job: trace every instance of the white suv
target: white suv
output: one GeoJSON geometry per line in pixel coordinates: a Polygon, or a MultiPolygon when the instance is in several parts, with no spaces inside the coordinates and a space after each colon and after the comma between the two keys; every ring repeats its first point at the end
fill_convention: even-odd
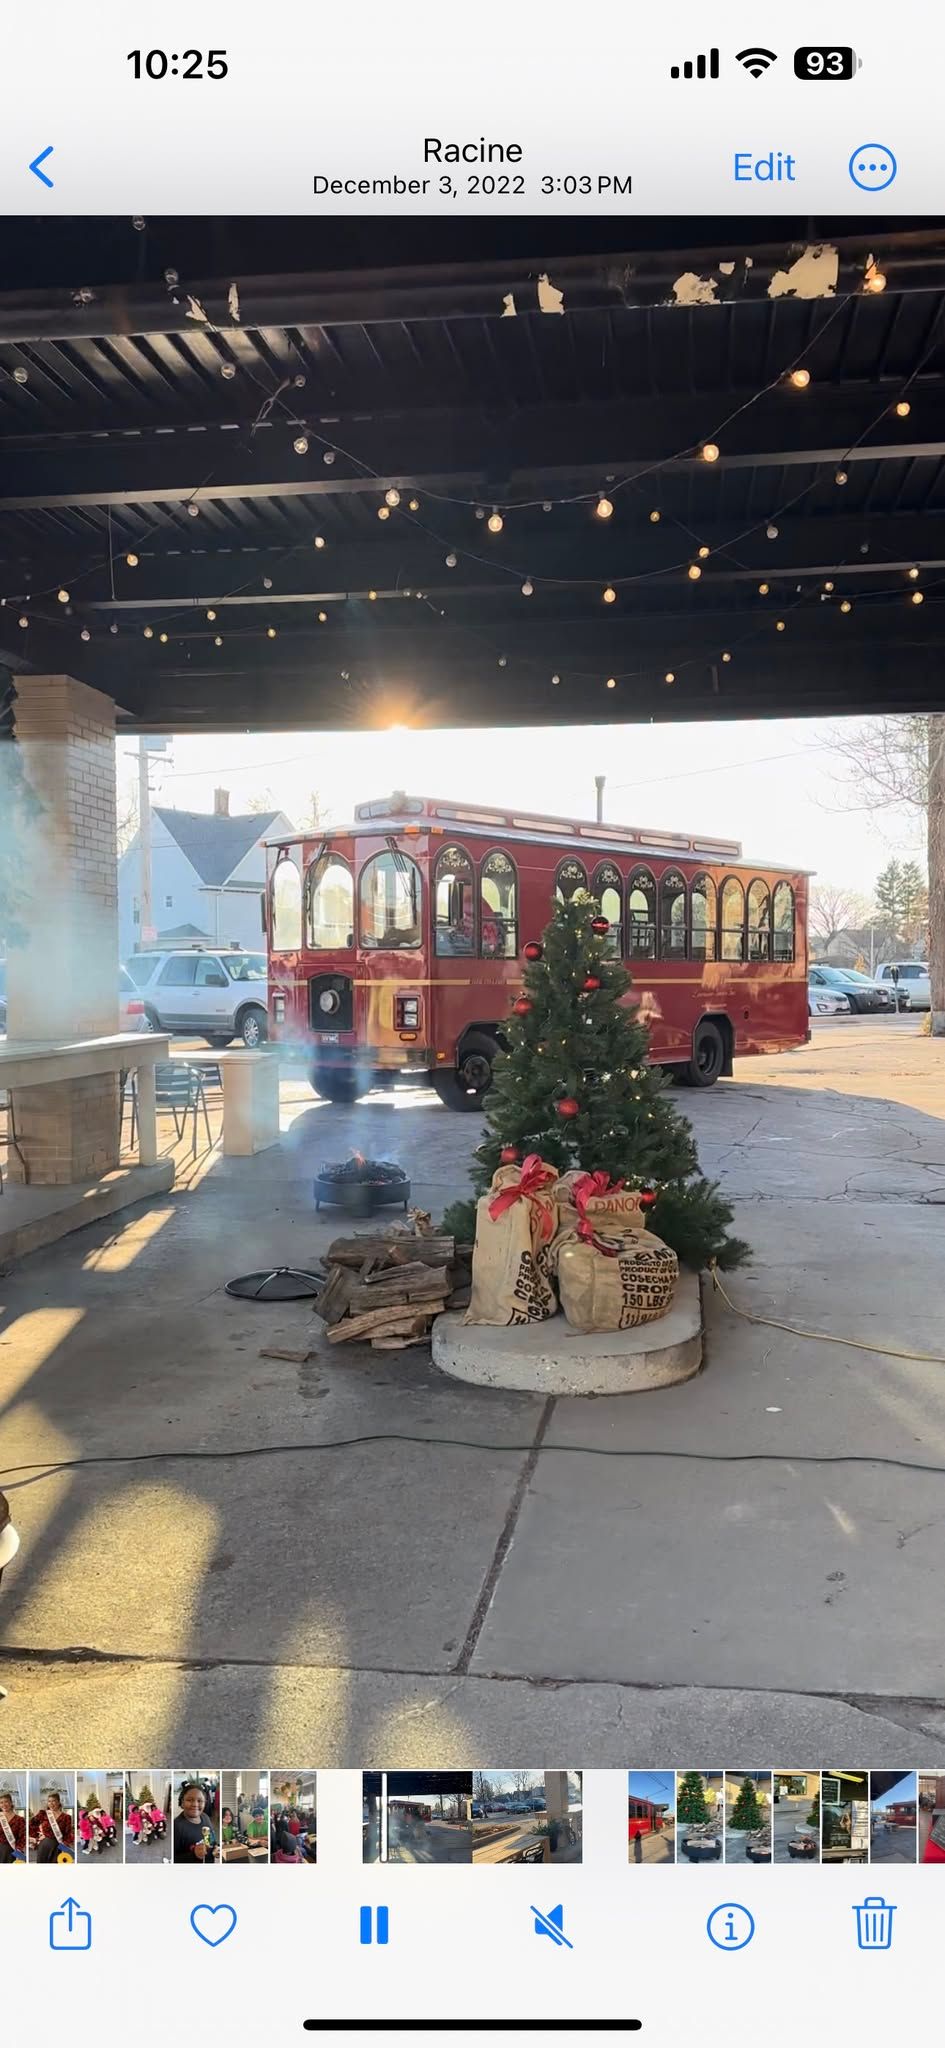
{"type": "Polygon", "coordinates": [[[901,990],[907,991],[910,998],[909,1008],[913,1010],[931,1009],[931,994],[928,962],[913,960],[883,964],[877,971],[877,979],[887,985],[895,981],[894,969],[898,967],[898,985],[901,990]]]}
{"type": "Polygon", "coordinates": [[[231,949],[212,951],[194,947],[143,952],[131,955],[125,964],[144,1001],[149,1028],[189,1036],[204,1036],[210,1045],[222,1047],[238,1036],[247,1048],[255,1051],[268,1035],[268,986],[266,960],[264,954],[231,949]]]}

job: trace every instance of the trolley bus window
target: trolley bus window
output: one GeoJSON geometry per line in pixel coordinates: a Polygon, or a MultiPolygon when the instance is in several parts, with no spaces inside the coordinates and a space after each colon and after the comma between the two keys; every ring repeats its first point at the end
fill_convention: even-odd
{"type": "Polygon", "coordinates": [[[302,886],[300,873],[291,857],[284,857],[278,861],[272,877],[271,894],[271,947],[274,952],[295,951],[302,947],[302,886]]]}
{"type": "Polygon", "coordinates": [[[608,919],[610,927],[606,942],[606,952],[619,960],[622,952],[622,884],[619,870],[610,863],[601,863],[596,870],[593,878],[592,893],[599,903],[601,914],[608,919]]]}
{"type": "Polygon", "coordinates": [[[766,884],[759,878],[751,883],[748,893],[748,958],[752,961],[768,961],[771,953],[770,911],[771,905],[770,893],[766,884]]]}
{"type": "Polygon", "coordinates": [[[721,958],[730,961],[742,961],[744,957],[744,929],[745,907],[744,892],[741,884],[735,877],[729,877],[723,885],[721,901],[721,958]]]}
{"type": "Polygon", "coordinates": [[[654,959],[656,955],[656,884],[648,869],[638,868],[629,875],[627,886],[627,931],[629,957],[654,959]]]}
{"type": "Polygon", "coordinates": [[[364,948],[396,950],[419,947],[421,943],[421,878],[415,863],[402,854],[383,852],[368,861],[362,871],[360,881],[360,942],[364,948]]]}
{"type": "Polygon", "coordinates": [[[492,852],[482,864],[480,887],[481,912],[480,919],[480,956],[486,958],[515,958],[518,950],[517,917],[517,877],[515,868],[509,857],[501,852],[492,852]]]}
{"type": "Polygon", "coordinates": [[[473,864],[465,849],[454,845],[443,849],[437,859],[435,871],[435,953],[441,957],[473,954],[475,941],[475,901],[473,864]]]}
{"type": "Polygon", "coordinates": [[[775,887],[773,901],[773,956],[776,961],[791,962],[795,959],[795,899],[792,884],[780,880],[775,887]]]}
{"type": "Polygon", "coordinates": [[[717,897],[715,884],[710,876],[702,874],[694,878],[690,893],[690,925],[691,939],[690,950],[692,959],[714,960],[716,951],[717,897]]]}
{"type": "Polygon", "coordinates": [[[569,903],[578,890],[587,890],[587,875],[583,863],[573,858],[561,862],[556,873],[555,894],[558,902],[569,903]]]}
{"type": "Polygon", "coordinates": [[[661,933],[660,956],[665,959],[685,959],[687,947],[687,891],[685,879],[677,870],[667,870],[662,877],[660,887],[661,909],[661,933]]]}
{"type": "Polygon", "coordinates": [[[354,912],[354,888],[352,874],[346,863],[336,854],[327,851],[308,873],[307,944],[311,950],[347,950],[353,946],[354,912]]]}

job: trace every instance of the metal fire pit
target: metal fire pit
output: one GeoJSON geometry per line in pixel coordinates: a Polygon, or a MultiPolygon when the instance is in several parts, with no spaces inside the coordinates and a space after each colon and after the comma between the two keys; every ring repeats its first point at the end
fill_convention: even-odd
{"type": "Polygon", "coordinates": [[[361,1160],[323,1168],[314,1181],[316,1212],[323,1206],[330,1206],[357,1217],[371,1216],[379,1209],[401,1205],[407,1210],[411,1192],[411,1182],[399,1167],[390,1162],[361,1160]]]}

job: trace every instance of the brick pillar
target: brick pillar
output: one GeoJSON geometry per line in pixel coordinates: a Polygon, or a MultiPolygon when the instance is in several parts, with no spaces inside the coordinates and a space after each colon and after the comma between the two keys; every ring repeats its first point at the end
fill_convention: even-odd
{"type": "MultiPolygon", "coordinates": [[[[22,892],[16,916],[26,938],[8,954],[8,1039],[50,1042],[110,1034],[118,1029],[118,960],[115,756],[115,709],[113,700],[65,675],[17,677],[14,737],[21,750],[25,778],[35,799],[19,829],[22,892]]],[[[36,1185],[53,1185],[96,1177],[118,1164],[118,1077],[104,1076],[14,1091],[13,1106],[17,1143],[29,1170],[25,1176],[15,1148],[9,1154],[10,1177],[36,1185]]]]}

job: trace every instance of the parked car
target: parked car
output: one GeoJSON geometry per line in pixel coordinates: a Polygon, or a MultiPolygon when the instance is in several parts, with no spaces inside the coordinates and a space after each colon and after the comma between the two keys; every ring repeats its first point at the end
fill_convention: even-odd
{"type": "Polygon", "coordinates": [[[856,1013],[892,1013],[897,1007],[895,991],[891,984],[883,984],[856,970],[835,968],[818,962],[809,968],[809,989],[826,989],[829,993],[846,995],[850,1010],[856,1013]]]}
{"type": "Polygon", "coordinates": [[[125,965],[144,1002],[148,1028],[183,1035],[204,1037],[211,1046],[222,1047],[238,1036],[248,1049],[255,1050],[268,1036],[268,986],[265,954],[235,949],[208,950],[195,947],[149,951],[130,955],[125,965]]]}
{"type": "Polygon", "coordinates": [[[928,963],[914,960],[908,960],[884,964],[877,970],[877,978],[882,982],[896,984],[895,970],[898,970],[898,987],[901,995],[904,989],[909,997],[909,1007],[914,1010],[931,1008],[931,989],[928,963]]]}
{"type": "Polygon", "coordinates": [[[133,980],[125,968],[121,967],[119,971],[119,1029],[123,1032],[147,1032],[149,1028],[144,1003],[133,980]]]}
{"type": "Polygon", "coordinates": [[[824,986],[808,982],[808,1009],[810,1015],[828,1015],[851,1014],[850,1004],[847,996],[824,986]]]}

